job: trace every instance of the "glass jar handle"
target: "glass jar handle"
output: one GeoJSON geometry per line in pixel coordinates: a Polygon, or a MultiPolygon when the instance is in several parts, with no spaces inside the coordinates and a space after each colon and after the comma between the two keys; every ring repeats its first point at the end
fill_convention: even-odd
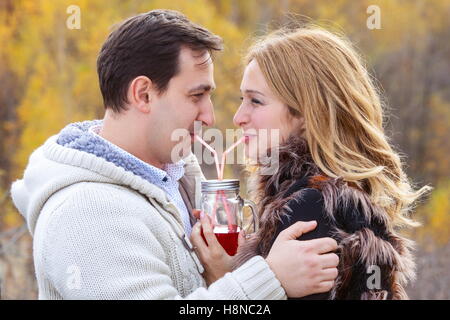
{"type": "Polygon", "coordinates": [[[253,232],[257,232],[259,228],[259,218],[257,212],[256,206],[254,202],[249,200],[244,199],[244,207],[247,206],[251,209],[253,220],[253,232]]]}

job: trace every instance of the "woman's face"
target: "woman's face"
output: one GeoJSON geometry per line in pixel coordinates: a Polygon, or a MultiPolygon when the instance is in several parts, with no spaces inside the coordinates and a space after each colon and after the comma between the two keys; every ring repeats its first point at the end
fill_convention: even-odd
{"type": "Polygon", "coordinates": [[[234,117],[234,124],[241,127],[246,138],[245,143],[245,152],[246,156],[254,161],[261,160],[267,153],[267,149],[276,147],[289,136],[293,129],[298,126],[300,120],[288,116],[288,110],[286,105],[278,99],[269,87],[256,60],[252,60],[245,69],[240,89],[242,102],[234,117]]]}

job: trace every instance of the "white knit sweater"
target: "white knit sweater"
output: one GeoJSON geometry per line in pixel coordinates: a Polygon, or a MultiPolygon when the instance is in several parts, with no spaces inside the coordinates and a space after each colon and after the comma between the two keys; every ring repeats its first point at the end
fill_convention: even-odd
{"type": "MultiPolygon", "coordinates": [[[[45,144],[33,152],[23,178],[14,183],[11,190],[14,203],[26,220],[33,239],[33,254],[40,299],[286,299],[285,292],[265,261],[262,257],[255,257],[233,272],[227,274],[207,288],[201,275],[203,268],[194,252],[183,245],[183,224],[178,210],[163,191],[140,177],[92,154],[62,146],[56,143],[57,135],[48,139],[45,144]]],[[[185,179],[192,186],[192,180],[202,175],[195,157],[191,155],[186,161],[185,179]]]]}

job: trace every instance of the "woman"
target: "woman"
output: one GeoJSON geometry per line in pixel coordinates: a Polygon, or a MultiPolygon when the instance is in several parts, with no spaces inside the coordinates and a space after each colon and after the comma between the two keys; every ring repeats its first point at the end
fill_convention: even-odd
{"type": "MultiPolygon", "coordinates": [[[[317,220],[317,229],[302,236],[299,240],[331,236],[339,243],[339,274],[332,289],[329,293],[305,297],[311,299],[406,299],[405,284],[414,277],[414,265],[410,251],[412,243],[397,233],[400,227],[417,225],[407,217],[412,204],[430,188],[424,187],[417,191],[413,190],[403,170],[399,156],[393,150],[384,134],[382,104],[370,77],[352,46],[341,37],[316,27],[287,31],[279,31],[267,36],[252,46],[246,59],[246,67],[241,85],[242,103],[234,118],[234,122],[243,129],[246,139],[246,155],[258,163],[251,177],[254,197],[259,206],[260,230],[249,240],[241,243],[237,255],[232,259],[225,254],[219,259],[202,262],[215,268],[214,273],[226,273],[255,255],[266,256],[278,233],[296,221],[317,220]],[[266,172],[268,162],[273,163],[275,156],[280,163],[277,172],[266,172]],[[269,133],[278,129],[280,144],[269,133]]],[[[194,243],[200,240],[193,234],[194,243]]]]}

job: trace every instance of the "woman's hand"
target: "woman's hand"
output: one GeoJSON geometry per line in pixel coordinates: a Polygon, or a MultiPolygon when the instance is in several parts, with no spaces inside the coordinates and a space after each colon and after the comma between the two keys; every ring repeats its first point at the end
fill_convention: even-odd
{"type": "MultiPolygon", "coordinates": [[[[198,211],[193,213],[196,216],[200,215],[200,221],[195,224],[192,230],[190,239],[194,247],[196,253],[202,263],[205,270],[203,276],[208,286],[217,280],[221,278],[228,272],[232,272],[232,257],[228,255],[221,245],[218,241],[214,233],[209,216],[203,214],[198,211]],[[201,234],[202,230],[206,240],[206,244],[201,234]]],[[[239,243],[242,243],[244,237],[242,231],[239,235],[239,243]]]]}

